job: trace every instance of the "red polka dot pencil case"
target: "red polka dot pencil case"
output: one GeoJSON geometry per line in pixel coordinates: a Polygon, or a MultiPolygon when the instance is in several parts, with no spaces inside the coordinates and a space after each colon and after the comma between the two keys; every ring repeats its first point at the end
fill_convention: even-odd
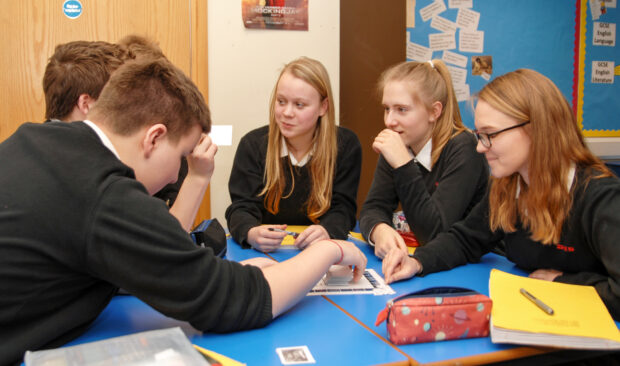
{"type": "Polygon", "coordinates": [[[492,305],[492,301],[489,297],[469,289],[454,287],[434,287],[401,296],[389,301],[384,309],[377,316],[376,327],[387,319],[387,329],[390,341],[396,345],[489,336],[489,322],[492,305]]]}

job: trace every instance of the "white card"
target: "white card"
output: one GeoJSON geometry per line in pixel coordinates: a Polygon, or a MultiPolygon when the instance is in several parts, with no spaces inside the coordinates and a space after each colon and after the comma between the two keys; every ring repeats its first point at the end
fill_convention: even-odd
{"type": "Polygon", "coordinates": [[[296,346],[292,347],[281,347],[275,349],[283,365],[306,364],[316,363],[307,346],[296,346]]]}
{"type": "Polygon", "coordinates": [[[432,55],[433,53],[432,49],[423,46],[412,42],[408,42],[407,46],[406,55],[407,58],[412,60],[424,62],[432,59],[432,55]]]}
{"type": "Polygon", "coordinates": [[[484,31],[470,31],[460,30],[459,35],[459,51],[464,52],[478,53],[482,53],[484,48],[484,31]]]}
{"type": "Polygon", "coordinates": [[[608,46],[615,47],[616,29],[616,23],[594,22],[593,25],[593,45],[602,46],[608,46]]]}
{"type": "Polygon", "coordinates": [[[218,146],[232,146],[232,125],[211,125],[211,131],[209,135],[214,143],[218,146]]]}
{"type": "Polygon", "coordinates": [[[456,23],[449,20],[440,16],[435,16],[432,20],[430,26],[435,29],[439,30],[444,33],[455,33],[457,28],[457,24],[456,23]]]}
{"type": "Polygon", "coordinates": [[[456,47],[455,33],[435,33],[433,34],[429,34],[429,45],[431,50],[435,51],[440,50],[455,49],[456,47]]]}
{"type": "Polygon", "coordinates": [[[468,58],[466,56],[453,52],[446,50],[443,53],[442,60],[446,63],[447,63],[462,67],[466,67],[467,65],[468,58]]]}
{"type": "Polygon", "coordinates": [[[480,17],[480,13],[466,8],[461,8],[458,12],[456,22],[457,26],[461,28],[473,31],[477,30],[480,17]]]}
{"type": "Polygon", "coordinates": [[[447,67],[450,73],[452,80],[453,85],[456,84],[464,84],[466,83],[467,73],[467,69],[458,68],[453,66],[447,65],[447,67]]]}
{"type": "Polygon", "coordinates": [[[453,87],[455,92],[456,98],[458,102],[465,101],[467,101],[470,97],[470,88],[468,84],[454,84],[453,82],[453,87]]]}
{"type": "Polygon", "coordinates": [[[472,8],[473,6],[473,0],[448,0],[448,7],[451,8],[472,8]]]}
{"type": "Polygon", "coordinates": [[[589,0],[589,6],[591,11],[591,15],[593,20],[598,20],[601,15],[602,11],[601,10],[601,4],[602,0],[589,0]]]}
{"type": "Polygon", "coordinates": [[[592,61],[592,70],[591,83],[614,84],[614,67],[615,63],[612,61],[592,61]]]}
{"type": "Polygon", "coordinates": [[[429,19],[436,15],[437,15],[446,10],[446,8],[445,4],[443,0],[437,0],[422,9],[421,9],[419,13],[423,21],[425,22],[429,19]]]}

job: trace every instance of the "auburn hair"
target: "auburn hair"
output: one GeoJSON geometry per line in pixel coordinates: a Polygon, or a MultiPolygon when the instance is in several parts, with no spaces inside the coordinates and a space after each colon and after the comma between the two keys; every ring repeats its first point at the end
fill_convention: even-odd
{"type": "Polygon", "coordinates": [[[378,91],[381,96],[386,85],[391,82],[406,82],[410,89],[411,95],[413,100],[425,106],[428,111],[432,112],[432,104],[437,101],[441,103],[442,109],[440,116],[434,124],[431,136],[432,140],[431,167],[436,163],[443,149],[449,140],[460,133],[467,130],[463,123],[449,71],[444,62],[438,59],[426,62],[404,62],[394,65],[383,72],[378,83],[378,91]]]}
{"type": "Polygon", "coordinates": [[[271,95],[269,115],[269,134],[265,168],[263,180],[265,185],[259,196],[264,195],[264,206],[270,213],[275,214],[279,211],[279,201],[291,195],[295,185],[293,170],[290,164],[286,165],[281,157],[281,142],[283,138],[275,118],[275,104],[277,100],[277,90],[278,84],[283,75],[287,73],[308,83],[318,92],[321,102],[327,101],[328,105],[326,113],[318,119],[314,133],[312,143],[313,148],[312,157],[308,163],[311,186],[310,192],[306,205],[307,215],[313,223],[319,223],[319,218],[330,208],[337,155],[337,130],[333,105],[333,96],[328,73],[324,66],[319,61],[306,57],[301,57],[285,65],[280,74],[271,95]],[[292,183],[289,191],[285,192],[286,181],[285,174],[290,174],[292,183]]]}
{"type": "Polygon", "coordinates": [[[532,239],[547,244],[557,243],[560,239],[562,227],[568,216],[573,203],[571,193],[566,180],[572,166],[589,167],[599,171],[597,178],[613,175],[602,161],[592,154],[586,145],[570,106],[561,92],[550,79],[535,71],[527,69],[519,69],[496,78],[485,86],[476,96],[478,100],[482,100],[495,109],[514,119],[519,123],[529,121],[529,124],[523,127],[531,140],[528,163],[528,174],[529,184],[525,182],[518,172],[502,178],[491,178],[489,203],[490,209],[489,223],[492,230],[500,229],[506,232],[515,232],[518,217],[524,228],[530,230],[532,239]],[[517,188],[520,194],[517,200],[517,188]]]}

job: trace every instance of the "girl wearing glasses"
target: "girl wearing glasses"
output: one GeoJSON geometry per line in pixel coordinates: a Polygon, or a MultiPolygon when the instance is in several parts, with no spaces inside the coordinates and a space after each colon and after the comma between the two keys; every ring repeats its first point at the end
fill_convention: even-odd
{"type": "Polygon", "coordinates": [[[397,248],[406,253],[405,241],[392,225],[394,211],[400,203],[408,226],[419,243],[424,244],[465,216],[484,195],[488,178],[488,170],[482,156],[475,151],[476,139],[463,125],[448,69],[441,60],[424,62],[406,62],[393,66],[384,72],[379,81],[378,88],[382,96],[385,128],[376,137],[372,146],[375,151],[380,154],[373,181],[360,215],[360,227],[363,235],[375,248],[375,254],[382,259],[390,250],[397,248]]]}
{"type": "Polygon", "coordinates": [[[244,247],[252,247],[265,253],[278,249],[285,235],[286,224],[310,226],[295,238],[295,246],[302,248],[319,239],[345,239],[356,223],[356,199],[361,169],[361,147],[357,136],[350,130],[335,125],[334,105],[329,77],[326,68],[318,61],[304,56],[287,64],[283,69],[274,88],[270,103],[270,121],[268,126],[261,127],[246,134],[239,143],[229,181],[229,190],[232,202],[226,211],[228,227],[233,238],[244,247]]]}
{"type": "Polygon", "coordinates": [[[531,272],[530,277],[552,281],[594,286],[615,320],[620,319],[620,247],[617,242],[620,235],[620,182],[586,146],[570,106],[558,88],[546,77],[532,70],[521,69],[499,77],[488,84],[478,93],[475,114],[476,133],[479,139],[477,150],[486,156],[492,176],[488,193],[464,220],[456,224],[448,231],[415,252],[411,259],[397,251],[390,252],[383,261],[383,270],[388,282],[448,269],[470,262],[476,262],[500,240],[504,240],[507,258],[522,268],[531,272]]]}

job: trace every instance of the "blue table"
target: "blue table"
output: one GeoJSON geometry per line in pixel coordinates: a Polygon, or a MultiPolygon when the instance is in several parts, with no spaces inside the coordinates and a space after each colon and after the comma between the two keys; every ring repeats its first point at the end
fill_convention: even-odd
{"type": "MultiPolygon", "coordinates": [[[[365,329],[388,342],[387,326],[383,323],[378,327],[374,325],[378,314],[386,305],[387,301],[401,295],[431,287],[445,286],[469,288],[489,296],[488,280],[492,268],[519,275],[528,275],[525,271],[518,268],[504,257],[490,252],[481,258],[479,263],[469,264],[445,271],[394,283],[390,285],[397,294],[381,296],[364,296],[349,295],[327,296],[328,300],[345,311],[363,324],[365,329]]],[[[571,360],[601,355],[607,352],[570,351],[560,351],[556,349],[539,347],[528,347],[506,344],[495,344],[491,342],[490,337],[466,339],[395,346],[405,353],[416,363],[422,363],[477,364],[513,360],[518,358],[533,357],[537,359],[532,361],[540,363],[571,360]]],[[[364,252],[368,259],[367,267],[381,273],[381,261],[374,255],[373,248],[368,245],[356,241],[356,245],[364,252]]],[[[298,251],[289,249],[267,254],[280,262],[295,255],[298,251]]],[[[620,322],[615,323],[620,327],[620,322]]]]}
{"type": "MultiPolygon", "coordinates": [[[[501,361],[532,356],[543,358],[564,353],[551,349],[492,344],[489,337],[397,346],[392,345],[387,339],[386,325],[374,326],[377,313],[384,308],[387,301],[397,296],[433,286],[454,286],[470,288],[488,295],[488,284],[489,272],[493,268],[521,275],[526,274],[504,258],[495,254],[486,254],[479,263],[470,264],[447,271],[392,284],[396,294],[387,296],[357,295],[323,296],[307,296],[291,309],[264,328],[228,334],[203,334],[187,324],[164,316],[133,296],[116,296],[86,333],[68,345],[73,345],[142,331],[180,326],[193,343],[250,365],[281,365],[275,348],[306,345],[319,365],[366,365],[381,364],[404,365],[442,362],[472,364],[501,361]]],[[[280,250],[266,255],[252,249],[243,249],[229,238],[227,259],[238,261],[259,256],[267,256],[281,262],[297,254],[297,250],[280,250]]],[[[381,264],[367,244],[356,243],[368,258],[368,266],[381,274],[381,264]]],[[[579,351],[566,351],[576,357],[584,354],[579,351]]],[[[590,353],[591,357],[601,353],[590,353]]]]}
{"type": "MultiPolygon", "coordinates": [[[[87,332],[67,345],[74,345],[149,330],[179,326],[194,344],[225,355],[248,365],[281,365],[275,348],[307,345],[318,365],[371,365],[383,363],[398,365],[409,365],[410,361],[404,353],[371,333],[364,330],[363,326],[321,296],[307,296],[290,310],[276,319],[264,328],[226,334],[201,333],[185,322],[178,321],[164,316],[133,296],[116,296],[97,319],[87,332]]],[[[250,258],[265,255],[252,249],[242,250],[239,245],[229,240],[227,259],[239,261],[250,258]]],[[[290,251],[291,257],[297,251],[290,251]]]]}

